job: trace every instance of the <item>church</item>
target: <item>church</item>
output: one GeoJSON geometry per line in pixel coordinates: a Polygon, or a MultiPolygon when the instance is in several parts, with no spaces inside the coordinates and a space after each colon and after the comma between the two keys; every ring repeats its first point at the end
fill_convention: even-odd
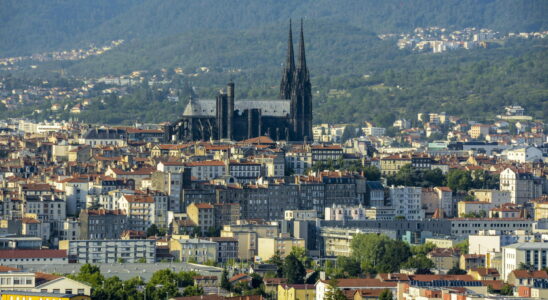
{"type": "Polygon", "coordinates": [[[235,99],[235,84],[231,82],[217,95],[216,99],[190,99],[180,119],[166,126],[165,131],[166,142],[218,140],[232,140],[237,141],[262,136],[267,136],[276,141],[287,141],[300,142],[312,139],[312,96],[309,72],[306,63],[305,48],[302,19],[301,22],[297,64],[295,62],[291,21],[289,28],[287,55],[281,79],[279,99],[235,99]]]}

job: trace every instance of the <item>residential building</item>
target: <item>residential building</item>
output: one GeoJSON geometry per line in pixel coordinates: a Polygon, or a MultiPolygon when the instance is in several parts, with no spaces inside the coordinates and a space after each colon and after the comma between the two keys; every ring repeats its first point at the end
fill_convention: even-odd
{"type": "Polygon", "coordinates": [[[460,255],[459,251],[452,248],[436,248],[427,254],[427,258],[429,258],[435,265],[437,270],[447,271],[454,267],[459,265],[460,259],[460,255]]]}
{"type": "Polygon", "coordinates": [[[504,151],[503,154],[506,155],[506,159],[512,161],[523,163],[539,162],[542,161],[543,154],[542,151],[535,147],[529,146],[528,147],[518,148],[504,151]]]}
{"type": "Polygon", "coordinates": [[[476,125],[472,125],[470,131],[469,129],[468,134],[474,139],[478,139],[481,137],[485,137],[489,134],[490,128],[490,126],[489,125],[481,124],[474,124],[476,125]]]}
{"type": "Polygon", "coordinates": [[[325,220],[335,220],[339,221],[346,220],[366,220],[366,208],[362,207],[361,205],[357,206],[337,206],[333,205],[332,207],[326,207],[324,217],[325,220]]]}
{"type": "Polygon", "coordinates": [[[507,203],[511,203],[511,196],[510,191],[505,190],[485,189],[473,189],[468,192],[478,201],[483,202],[487,202],[495,204],[497,206],[507,203]]]}
{"type": "MultiPolygon", "coordinates": [[[[366,278],[346,278],[344,279],[339,279],[337,282],[337,288],[346,291],[366,289],[378,289],[382,290],[387,289],[391,291],[393,295],[397,295],[397,282],[388,282],[375,278],[376,279],[366,278]]],[[[315,300],[323,300],[327,292],[333,288],[327,280],[319,280],[315,285],[316,290],[315,295],[315,300]]]]}
{"type": "Polygon", "coordinates": [[[265,261],[269,259],[277,253],[281,258],[285,258],[291,251],[293,247],[303,248],[306,249],[305,244],[305,240],[297,238],[289,237],[284,237],[281,236],[277,237],[272,237],[258,238],[258,252],[257,256],[263,261],[265,261]]]}
{"type": "Polygon", "coordinates": [[[331,257],[348,256],[352,255],[350,245],[353,238],[356,234],[366,234],[368,233],[383,234],[394,239],[396,238],[396,231],[391,230],[372,228],[343,228],[323,226],[320,229],[320,233],[323,244],[321,247],[323,251],[322,255],[331,257]]]}
{"type": "Polygon", "coordinates": [[[234,238],[226,237],[210,237],[209,240],[218,244],[216,248],[217,250],[216,258],[217,256],[217,263],[223,263],[223,264],[231,262],[235,262],[238,258],[238,240],[234,238]]]}
{"type": "Polygon", "coordinates": [[[213,206],[214,210],[213,214],[215,219],[214,222],[214,228],[221,228],[225,225],[236,224],[237,220],[239,220],[241,216],[240,213],[240,207],[239,203],[214,203],[213,206]]]}
{"type": "Polygon", "coordinates": [[[421,208],[421,202],[422,188],[418,187],[392,186],[388,188],[389,192],[391,205],[395,210],[396,216],[400,216],[408,220],[420,220],[424,219],[425,215],[425,211],[421,208]]]}
{"type": "Polygon", "coordinates": [[[79,239],[86,240],[116,239],[120,238],[122,232],[128,229],[129,222],[125,213],[121,210],[104,210],[106,209],[90,210],[81,210],[79,219],[80,225],[80,230],[79,239]]]}
{"type": "Polygon", "coordinates": [[[508,280],[511,272],[520,268],[520,265],[530,266],[532,270],[542,270],[548,266],[547,256],[548,248],[548,243],[538,242],[528,242],[524,243],[518,243],[509,245],[502,247],[502,280],[508,280]]]}
{"type": "Polygon", "coordinates": [[[262,223],[255,223],[239,221],[237,224],[229,225],[224,226],[221,232],[221,237],[232,237],[238,240],[238,256],[240,259],[247,260],[253,259],[258,253],[258,238],[265,237],[277,237],[279,234],[279,229],[277,225],[262,223]]]}
{"type": "Polygon", "coordinates": [[[202,239],[171,239],[169,242],[169,248],[170,254],[177,259],[182,262],[186,262],[203,264],[207,262],[217,262],[218,257],[217,256],[218,250],[217,252],[218,243],[213,241],[202,239]]]}
{"type": "Polygon", "coordinates": [[[540,180],[534,177],[532,173],[512,168],[506,168],[500,175],[500,190],[506,191],[510,191],[510,201],[515,204],[524,204],[529,201],[541,196],[542,192],[542,186],[540,180]]]}
{"type": "Polygon", "coordinates": [[[485,255],[477,254],[461,254],[460,259],[459,268],[465,270],[469,270],[475,268],[481,268],[485,266],[486,264],[486,259],[485,255]]]}
{"type": "Polygon", "coordinates": [[[310,284],[279,284],[277,290],[277,300],[315,300],[315,292],[316,290],[314,285],[310,284]]]}
{"type": "Polygon", "coordinates": [[[66,250],[70,261],[80,263],[117,263],[121,262],[134,263],[141,261],[148,263],[155,263],[156,253],[156,240],[77,240],[73,241],[59,241],[59,249],[66,250]]]}
{"type": "Polygon", "coordinates": [[[191,175],[199,180],[209,180],[217,178],[227,174],[227,170],[225,162],[221,161],[207,160],[209,161],[201,161],[189,162],[185,163],[185,166],[191,169],[191,175]]]}
{"type": "Polygon", "coordinates": [[[188,218],[198,226],[203,234],[209,231],[210,229],[215,227],[215,217],[214,212],[215,214],[214,206],[208,203],[192,203],[186,208],[188,218]]]}
{"type": "Polygon", "coordinates": [[[512,219],[490,218],[456,218],[451,220],[451,234],[454,236],[467,236],[480,233],[481,231],[488,230],[496,230],[503,233],[508,232],[512,232],[516,230],[522,230],[526,233],[531,233],[533,221],[530,219],[518,218],[512,219]]]}

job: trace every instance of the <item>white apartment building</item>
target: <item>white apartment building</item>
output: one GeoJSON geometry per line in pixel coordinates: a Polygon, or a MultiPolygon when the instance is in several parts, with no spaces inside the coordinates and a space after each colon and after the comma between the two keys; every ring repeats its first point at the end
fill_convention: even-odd
{"type": "Polygon", "coordinates": [[[509,275],[513,270],[518,269],[521,263],[532,266],[536,270],[540,270],[548,266],[547,259],[548,243],[538,242],[530,242],[528,243],[517,243],[502,247],[502,275],[504,280],[507,280],[509,275]]]}
{"type": "Polygon", "coordinates": [[[376,136],[374,137],[384,136],[386,131],[386,128],[378,127],[365,127],[363,128],[362,129],[362,133],[363,132],[365,136],[376,136]]]}
{"type": "Polygon", "coordinates": [[[542,185],[540,180],[536,179],[533,174],[523,171],[511,168],[508,168],[500,173],[500,190],[506,191],[510,191],[510,199],[513,204],[524,204],[533,199],[540,197],[542,193],[542,185]]]}
{"type": "Polygon", "coordinates": [[[531,146],[509,150],[504,151],[503,153],[506,157],[506,159],[513,161],[524,163],[529,162],[533,162],[542,161],[542,151],[534,147],[531,146]]]}
{"type": "Polygon", "coordinates": [[[204,161],[188,162],[184,165],[191,168],[191,175],[199,180],[209,180],[217,178],[226,174],[226,164],[222,161],[215,161],[211,160],[209,161],[204,161]]]}
{"type": "Polygon", "coordinates": [[[506,233],[495,230],[487,230],[483,231],[480,231],[479,234],[470,235],[468,238],[469,244],[469,254],[480,254],[484,255],[488,253],[499,253],[502,251],[502,247],[513,244],[521,242],[529,242],[534,240],[534,235],[530,234],[525,234],[520,231],[516,231],[512,233],[506,233]]]}
{"type": "Polygon", "coordinates": [[[315,210],[285,210],[284,215],[284,219],[287,220],[313,220],[317,219],[317,211],[315,210]]]}
{"type": "Polygon", "coordinates": [[[128,217],[130,229],[144,231],[153,224],[155,224],[161,227],[167,227],[168,196],[162,194],[158,195],[136,195],[124,195],[119,199],[120,209],[124,211],[128,217]]]}
{"type": "Polygon", "coordinates": [[[488,230],[495,230],[502,233],[511,233],[517,230],[523,230],[525,234],[530,234],[532,231],[533,223],[533,219],[526,219],[514,218],[510,219],[496,218],[455,218],[451,220],[451,235],[456,236],[467,236],[480,233],[481,231],[488,230]]]}
{"type": "Polygon", "coordinates": [[[421,200],[422,188],[418,187],[394,186],[390,186],[389,190],[391,205],[395,210],[395,215],[405,217],[406,220],[420,220],[424,219],[425,215],[425,211],[421,207],[421,200]]]}
{"type": "Polygon", "coordinates": [[[312,153],[301,148],[297,149],[294,148],[286,153],[285,158],[286,167],[295,173],[295,174],[300,175],[304,174],[306,170],[312,166],[312,153]]]}
{"type": "Polygon", "coordinates": [[[360,206],[362,205],[356,206],[338,206],[334,205],[331,207],[325,207],[324,212],[325,216],[325,220],[335,220],[339,221],[346,220],[367,220],[366,213],[367,208],[360,206]]]}

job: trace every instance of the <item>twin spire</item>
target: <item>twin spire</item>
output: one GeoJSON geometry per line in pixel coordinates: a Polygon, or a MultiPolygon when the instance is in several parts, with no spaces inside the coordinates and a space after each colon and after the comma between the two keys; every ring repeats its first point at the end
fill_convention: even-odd
{"type": "Polygon", "coordinates": [[[295,77],[295,72],[300,73],[306,70],[306,61],[304,40],[303,25],[303,19],[300,20],[300,34],[298,60],[298,64],[296,67],[295,63],[293,43],[292,22],[290,18],[288,41],[287,53],[286,60],[282,76],[282,80],[280,90],[280,99],[290,99],[291,95],[291,90],[294,83],[295,77]]]}
{"type": "MultiPolygon", "coordinates": [[[[293,45],[292,22],[290,18],[289,32],[288,43],[288,47],[285,68],[287,70],[295,70],[294,50],[293,45]]],[[[303,21],[301,18],[300,23],[300,30],[299,51],[298,64],[297,68],[305,69],[306,67],[305,45],[304,44],[303,21]]]]}

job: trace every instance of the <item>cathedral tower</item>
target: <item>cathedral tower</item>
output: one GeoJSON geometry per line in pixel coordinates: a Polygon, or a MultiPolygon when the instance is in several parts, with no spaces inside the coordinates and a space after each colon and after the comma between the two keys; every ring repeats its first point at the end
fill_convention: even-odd
{"type": "Polygon", "coordinates": [[[293,133],[294,133],[293,140],[303,141],[301,140],[312,139],[312,96],[310,78],[309,72],[306,63],[306,59],[303,28],[303,22],[301,18],[301,25],[299,45],[298,63],[293,76],[293,84],[291,98],[292,119],[293,133]]]}
{"type": "Polygon", "coordinates": [[[294,54],[293,45],[292,28],[291,19],[290,21],[289,28],[289,32],[287,53],[285,65],[282,73],[282,77],[280,87],[280,99],[285,99],[287,100],[291,98],[292,91],[292,87],[294,82],[293,78],[295,70],[294,54]]]}

